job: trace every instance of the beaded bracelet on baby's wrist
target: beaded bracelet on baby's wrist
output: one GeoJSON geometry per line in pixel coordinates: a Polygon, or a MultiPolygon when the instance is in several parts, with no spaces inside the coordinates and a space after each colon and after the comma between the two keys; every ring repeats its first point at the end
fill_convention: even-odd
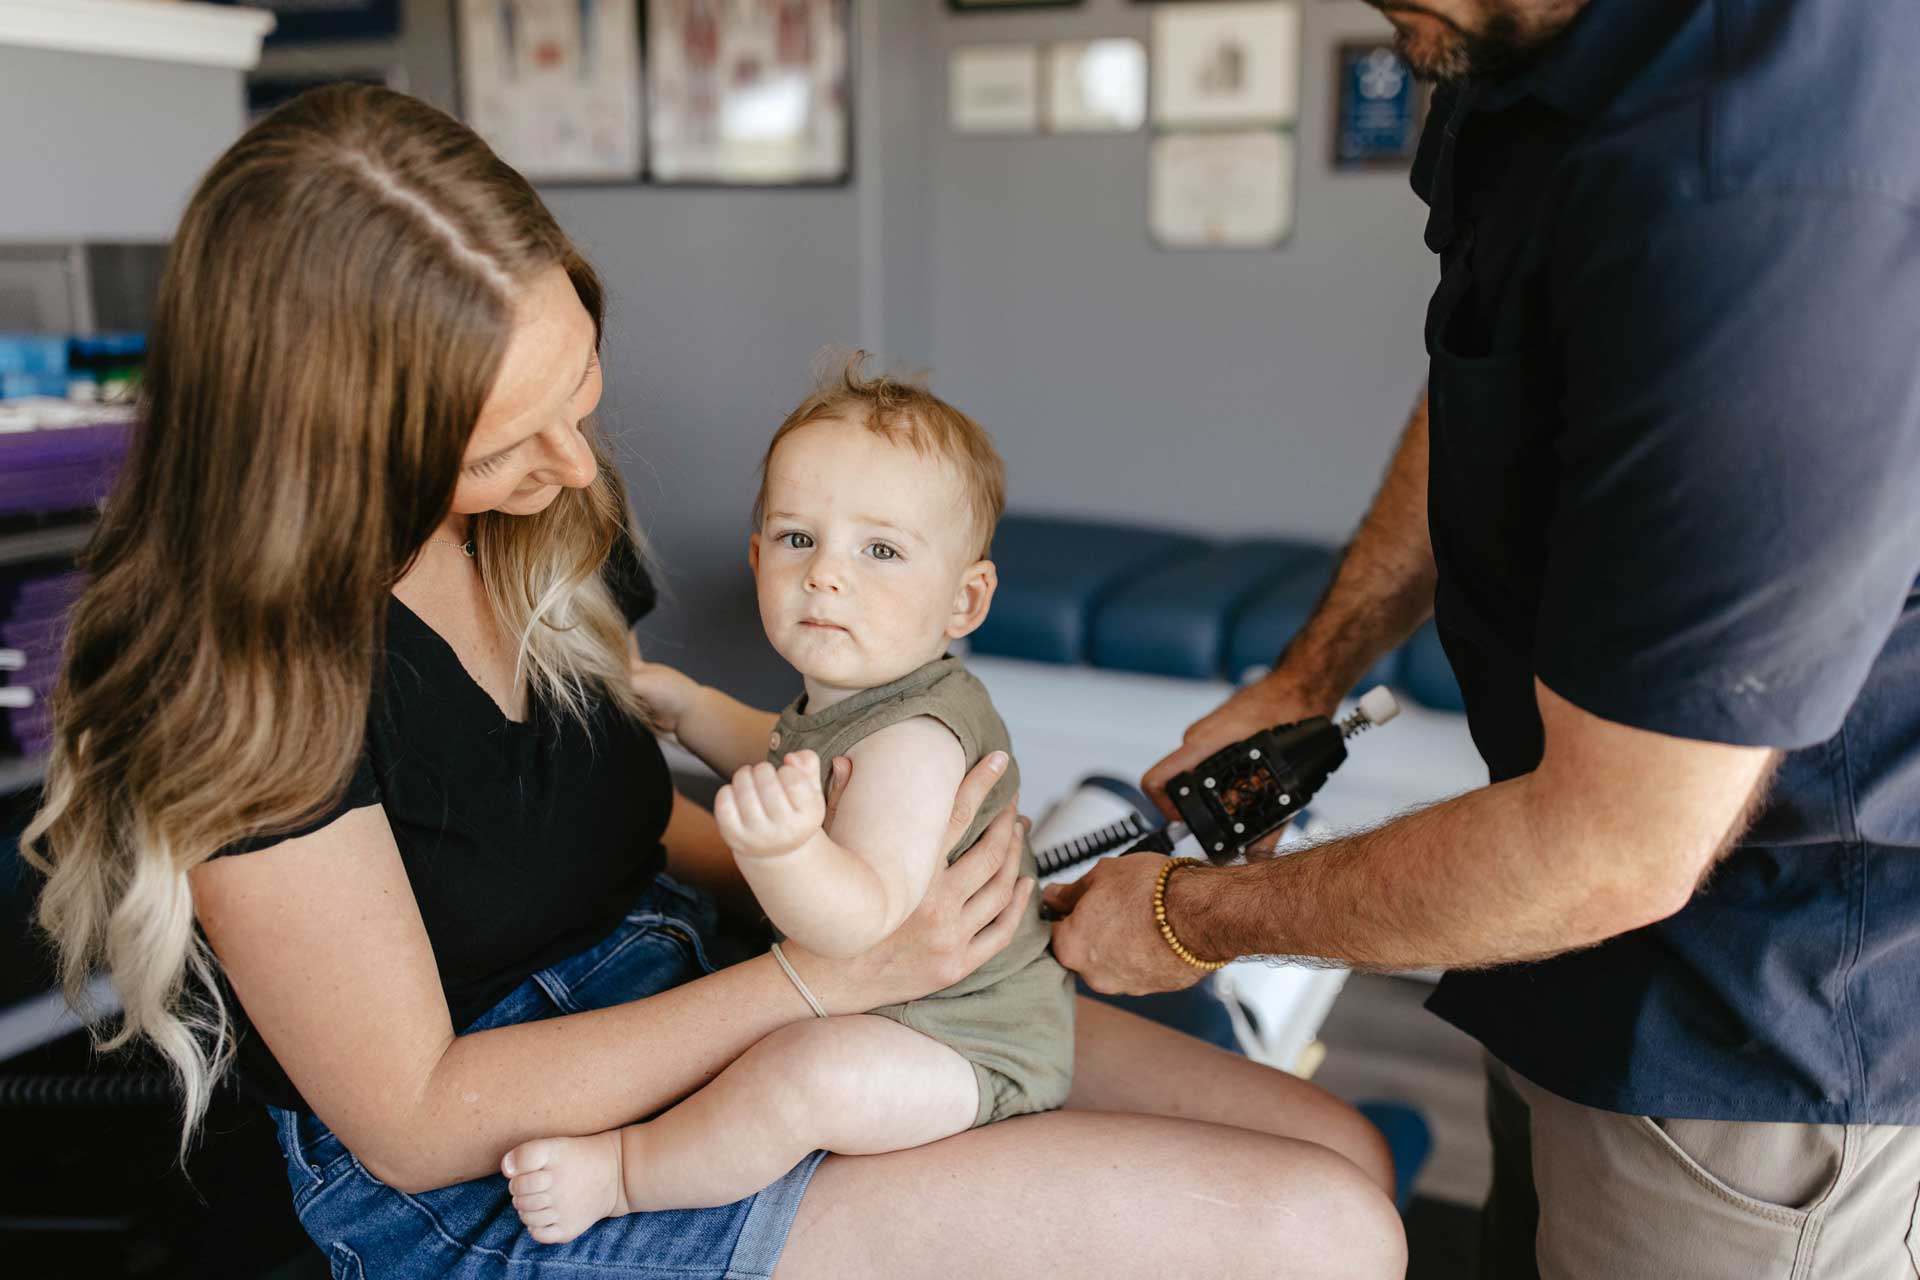
{"type": "Polygon", "coordinates": [[[1200,958],[1179,940],[1168,918],[1166,899],[1166,890],[1172,874],[1185,865],[1202,865],[1198,858],[1176,858],[1168,861],[1160,870],[1153,895],[1153,911],[1157,927],[1166,944],[1182,961],[1195,968],[1209,972],[1216,971],[1231,962],[1227,960],[1207,960],[1200,958]]]}

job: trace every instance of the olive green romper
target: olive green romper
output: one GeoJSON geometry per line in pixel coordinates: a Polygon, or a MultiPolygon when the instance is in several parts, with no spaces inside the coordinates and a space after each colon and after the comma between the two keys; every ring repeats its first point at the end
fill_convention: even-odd
{"type": "MultiPolygon", "coordinates": [[[[872,1010],[951,1046],[972,1064],[980,1089],[975,1125],[1060,1107],[1065,1101],[1072,1075],[1074,994],[1071,976],[1051,955],[1049,926],[1041,920],[1036,891],[1010,944],[961,982],[920,1000],[872,1010]]],[[[804,713],[805,695],[780,714],[768,757],[776,766],[787,753],[810,749],[818,753],[825,786],[833,759],[880,729],[926,715],[945,725],[962,744],[968,770],[994,750],[1008,751],[1010,764],[949,856],[949,862],[966,850],[1018,791],[1018,767],[1011,761],[1010,738],[983,685],[955,658],[945,656],[883,686],[856,693],[817,714],[804,713]]],[[[1021,871],[1029,877],[1038,874],[1031,849],[1023,847],[1021,871]]]]}

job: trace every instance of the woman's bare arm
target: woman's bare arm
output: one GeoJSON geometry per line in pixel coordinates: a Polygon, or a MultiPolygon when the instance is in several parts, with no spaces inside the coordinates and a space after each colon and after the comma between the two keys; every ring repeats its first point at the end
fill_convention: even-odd
{"type": "MultiPolygon", "coordinates": [[[[352,811],[320,831],[262,851],[208,862],[192,873],[197,915],[252,1023],[310,1105],[374,1174],[401,1190],[421,1191],[490,1173],[510,1147],[533,1136],[598,1132],[648,1114],[702,1086],[756,1040],[810,1012],[770,957],[759,957],[639,1002],[464,1036],[455,1036],[429,942],[383,811],[378,806],[352,811]]],[[[1017,888],[1013,814],[1007,813],[936,883],[915,919],[880,946],[848,962],[831,962],[796,948],[789,956],[831,1012],[856,1012],[935,991],[975,968],[1009,940],[1031,886],[1017,888]]],[[[982,767],[963,785],[950,826],[957,834],[998,777],[982,767]]]]}

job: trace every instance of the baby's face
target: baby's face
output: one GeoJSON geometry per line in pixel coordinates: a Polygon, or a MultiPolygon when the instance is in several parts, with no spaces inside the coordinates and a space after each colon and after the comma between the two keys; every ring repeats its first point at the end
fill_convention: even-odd
{"type": "Polygon", "coordinates": [[[984,616],[994,587],[992,565],[975,557],[977,545],[960,480],[949,464],[886,441],[858,424],[826,419],[800,428],[783,439],[769,461],[765,513],[750,546],[763,624],[776,650],[807,679],[817,705],[819,693],[861,691],[896,679],[943,654],[949,639],[969,633],[984,616]]]}

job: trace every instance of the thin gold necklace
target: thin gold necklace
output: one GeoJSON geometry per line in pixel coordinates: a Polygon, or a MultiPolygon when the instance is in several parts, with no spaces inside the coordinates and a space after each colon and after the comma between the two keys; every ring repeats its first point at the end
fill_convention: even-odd
{"type": "Polygon", "coordinates": [[[468,558],[475,558],[477,551],[474,540],[470,537],[463,542],[455,542],[431,536],[428,541],[457,548],[468,558]]]}

